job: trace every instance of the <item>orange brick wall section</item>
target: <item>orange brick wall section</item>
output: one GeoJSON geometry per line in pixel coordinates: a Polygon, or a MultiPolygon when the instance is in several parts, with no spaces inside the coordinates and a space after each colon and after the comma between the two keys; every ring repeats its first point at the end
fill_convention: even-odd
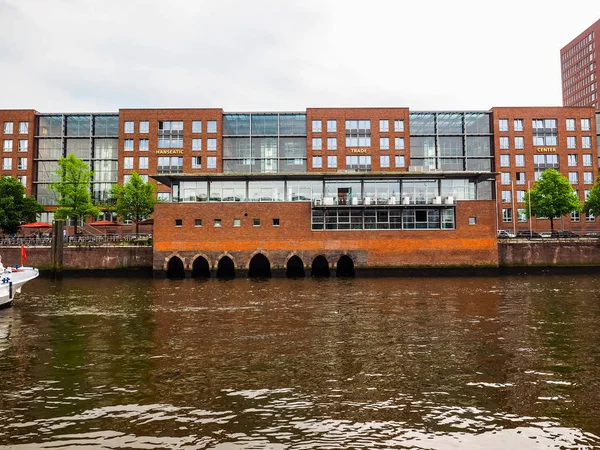
{"type": "Polygon", "coordinates": [[[0,152],[2,152],[2,158],[8,158],[12,159],[12,170],[3,170],[2,162],[0,160],[0,176],[10,176],[14,178],[18,176],[27,176],[26,195],[31,195],[33,178],[34,143],[35,125],[35,110],[0,110],[0,152]],[[4,122],[13,122],[13,134],[4,134],[4,122]],[[28,122],[28,134],[19,134],[19,122],[28,122]],[[28,148],[27,152],[19,152],[19,140],[28,140],[28,148]],[[27,161],[27,168],[23,170],[18,170],[18,158],[25,158],[27,161]],[[12,152],[4,152],[4,140],[12,141],[12,152]]]}
{"type": "Polygon", "coordinates": [[[219,259],[225,254],[232,258],[237,269],[248,268],[251,257],[260,252],[267,256],[273,269],[285,269],[288,258],[297,254],[308,268],[316,256],[324,255],[333,266],[343,254],[349,254],[357,267],[458,266],[498,266],[495,203],[491,201],[458,202],[456,208],[456,230],[363,230],[311,231],[311,204],[306,202],[256,203],[252,202],[218,203],[161,203],[156,206],[154,230],[154,270],[164,270],[171,255],[178,255],[184,262],[186,269],[191,269],[194,258],[201,256],[207,259],[211,267],[216,267],[219,259]],[[221,219],[222,227],[214,227],[214,219],[221,219]],[[241,227],[233,227],[234,218],[241,221],[241,227]],[[201,219],[203,225],[196,228],[194,219],[201,219]],[[476,225],[469,225],[469,217],[475,217],[476,225]],[[182,227],[175,227],[176,219],[182,219],[182,227]],[[255,218],[260,218],[260,226],[252,225],[255,218]],[[279,226],[273,226],[273,218],[279,218],[279,226]]]}

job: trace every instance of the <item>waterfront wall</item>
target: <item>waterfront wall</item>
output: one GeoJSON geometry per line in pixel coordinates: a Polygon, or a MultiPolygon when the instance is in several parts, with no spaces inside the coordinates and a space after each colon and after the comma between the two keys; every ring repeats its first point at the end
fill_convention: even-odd
{"type": "MultiPolygon", "coordinates": [[[[82,246],[78,247],[65,247],[63,255],[63,270],[91,270],[137,268],[150,268],[152,264],[152,247],[130,246],[82,246]]],[[[51,248],[47,247],[26,247],[27,261],[26,265],[37,267],[42,270],[49,269],[51,264],[51,248]]],[[[1,251],[2,261],[5,266],[20,264],[21,252],[21,247],[3,247],[1,251]]]]}
{"type": "Polygon", "coordinates": [[[536,266],[600,266],[600,239],[592,239],[580,238],[578,239],[564,239],[560,240],[536,239],[526,241],[520,240],[505,240],[500,242],[498,246],[499,265],[503,267],[536,266]]]}
{"type": "Polygon", "coordinates": [[[169,260],[175,256],[182,260],[186,270],[191,270],[194,260],[199,257],[205,258],[214,271],[223,255],[232,258],[236,270],[247,270],[253,256],[260,252],[266,256],[273,270],[285,270],[287,262],[294,255],[300,257],[305,267],[309,268],[316,256],[323,255],[333,268],[342,255],[349,255],[356,268],[465,267],[498,267],[498,257],[496,230],[495,203],[490,201],[469,201],[456,204],[456,228],[452,230],[361,230],[311,231],[311,204],[307,202],[218,202],[174,204],[161,202],[156,207],[156,213],[162,220],[155,222],[153,235],[154,243],[153,270],[166,271],[169,260]],[[233,226],[234,219],[240,219],[240,226],[233,226]],[[254,218],[260,219],[260,226],[254,226],[254,218]],[[221,227],[214,226],[215,219],[220,219],[221,227]],[[278,225],[273,226],[273,219],[278,219],[278,225]],[[201,226],[196,226],[196,220],[201,220],[201,226]],[[470,218],[476,223],[470,224],[470,218]]]}

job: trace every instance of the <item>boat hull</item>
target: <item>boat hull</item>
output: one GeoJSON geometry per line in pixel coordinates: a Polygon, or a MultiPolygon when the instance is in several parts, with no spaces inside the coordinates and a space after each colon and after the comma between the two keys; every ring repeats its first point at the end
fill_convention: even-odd
{"type": "Polygon", "coordinates": [[[2,280],[2,284],[0,284],[0,308],[10,306],[12,303],[16,294],[21,292],[21,289],[24,284],[39,276],[39,272],[37,268],[29,267],[21,267],[17,268],[9,268],[0,273],[0,279],[2,280]]]}

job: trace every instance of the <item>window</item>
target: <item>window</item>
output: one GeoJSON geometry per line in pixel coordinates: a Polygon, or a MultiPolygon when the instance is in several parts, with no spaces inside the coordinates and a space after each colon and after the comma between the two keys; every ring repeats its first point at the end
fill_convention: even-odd
{"type": "Polygon", "coordinates": [[[577,147],[576,142],[576,137],[574,136],[567,136],[567,148],[570,149],[574,149],[577,147]]]}
{"type": "Polygon", "coordinates": [[[395,120],[394,123],[394,131],[397,132],[404,132],[404,120],[395,120]]]}
{"type": "Polygon", "coordinates": [[[4,134],[12,134],[13,132],[13,122],[4,122],[4,134]]]}
{"type": "Polygon", "coordinates": [[[202,121],[192,121],[192,133],[201,133],[202,131],[202,121]]]}
{"type": "Polygon", "coordinates": [[[140,121],[139,124],[139,133],[141,134],[145,134],[149,133],[149,122],[147,121],[140,121]]]}
{"type": "Polygon", "coordinates": [[[405,167],[405,159],[404,155],[396,155],[395,158],[395,165],[397,168],[404,167],[405,167]]]}
{"type": "Polygon", "coordinates": [[[201,157],[199,156],[193,156],[192,159],[192,169],[201,169],[201,157]]]}
{"type": "Polygon", "coordinates": [[[327,123],[327,132],[337,132],[337,122],[334,120],[328,120],[327,123]]]}
{"type": "Polygon", "coordinates": [[[506,172],[502,172],[504,173],[501,173],[501,184],[504,185],[509,185],[511,184],[510,173],[506,172]]]}
{"type": "Polygon", "coordinates": [[[395,140],[395,149],[398,150],[404,150],[404,137],[396,137],[395,140]]]}
{"type": "Polygon", "coordinates": [[[577,155],[575,154],[568,154],[568,166],[572,167],[576,167],[577,165],[577,155]]]}
{"type": "Polygon", "coordinates": [[[500,149],[509,149],[509,138],[507,137],[500,137],[500,149]]]}
{"type": "Polygon", "coordinates": [[[389,120],[380,120],[379,122],[380,132],[389,132],[389,120]]]}
{"type": "Polygon", "coordinates": [[[583,154],[583,166],[586,167],[591,167],[592,165],[592,155],[590,154],[583,154]]]}
{"type": "Polygon", "coordinates": [[[194,222],[194,226],[197,227],[201,227],[202,225],[202,219],[195,219],[194,222]]]}
{"type": "Polygon", "coordinates": [[[389,168],[390,166],[390,159],[389,155],[384,155],[380,156],[380,167],[383,168],[389,168]]]}
{"type": "Polygon", "coordinates": [[[123,160],[124,163],[123,168],[127,170],[130,170],[134,168],[133,159],[133,157],[125,157],[123,160]]]}
{"type": "Polygon", "coordinates": [[[149,160],[147,156],[141,156],[143,157],[139,157],[138,161],[139,165],[139,169],[148,169],[148,162],[149,160]]]}
{"type": "Polygon", "coordinates": [[[518,222],[527,222],[527,218],[526,211],[524,208],[521,208],[517,209],[518,218],[518,222]]]}
{"type": "Polygon", "coordinates": [[[241,219],[235,219],[234,217],[233,222],[233,227],[240,227],[241,225],[241,219]]]}
{"type": "Polygon", "coordinates": [[[8,157],[10,158],[3,158],[3,162],[2,167],[3,170],[12,170],[12,158],[8,157]]]}
{"type": "Polygon", "coordinates": [[[183,148],[183,121],[159,121],[158,124],[159,128],[158,135],[158,148],[183,148]]]}
{"type": "Polygon", "coordinates": [[[6,152],[12,152],[13,145],[13,141],[11,140],[4,140],[3,147],[3,151],[6,152]]]}
{"type": "Polygon", "coordinates": [[[157,200],[161,202],[168,202],[170,199],[170,194],[167,192],[158,192],[157,195],[157,200]]]}
{"type": "Polygon", "coordinates": [[[521,190],[517,190],[516,193],[516,201],[523,204],[525,196],[525,191],[521,190]]]}
{"type": "Polygon", "coordinates": [[[312,159],[312,167],[315,168],[322,168],[322,157],[320,156],[313,156],[312,159]]]}
{"type": "Polygon", "coordinates": [[[569,182],[572,184],[578,184],[578,173],[576,172],[569,172],[568,175],[569,182]]]}
{"type": "Polygon", "coordinates": [[[278,218],[273,218],[272,221],[272,225],[275,226],[280,226],[280,219],[278,218]]]}
{"type": "Polygon", "coordinates": [[[581,131],[590,131],[590,119],[588,118],[582,118],[581,121],[581,131]]]}
{"type": "Polygon", "coordinates": [[[582,139],[582,148],[586,149],[590,149],[591,147],[591,137],[589,136],[583,136],[582,139]]]}
{"type": "Polygon", "coordinates": [[[371,171],[372,167],[371,162],[371,156],[346,156],[346,169],[355,169],[359,171],[371,171]]]}
{"type": "Polygon", "coordinates": [[[18,157],[20,158],[17,158],[17,169],[20,170],[26,170],[27,168],[27,158],[22,157],[18,157]]]}
{"type": "Polygon", "coordinates": [[[321,132],[322,130],[322,121],[320,120],[313,120],[312,123],[312,132],[321,132]]]}
{"type": "Polygon", "coordinates": [[[312,149],[315,150],[321,150],[322,148],[322,138],[312,138],[312,149]]]}
{"type": "Polygon", "coordinates": [[[508,119],[499,119],[499,131],[509,131],[508,123],[508,119]]]}
{"type": "Polygon", "coordinates": [[[588,200],[590,194],[590,190],[584,190],[584,201],[588,200]]]}
{"type": "Polygon", "coordinates": [[[183,157],[177,156],[158,156],[157,167],[158,173],[183,173],[183,157]]]}
{"type": "Polygon", "coordinates": [[[518,185],[522,185],[526,184],[526,177],[525,172],[518,172],[514,175],[516,175],[516,184],[518,185]]]}
{"type": "Polygon", "coordinates": [[[207,132],[210,133],[216,133],[217,131],[217,122],[215,121],[207,121],[207,132]]]}
{"type": "Polygon", "coordinates": [[[207,157],[207,169],[216,169],[216,157],[207,157]]]}
{"type": "Polygon", "coordinates": [[[502,211],[502,216],[503,222],[512,222],[512,208],[503,208],[502,211]]]}
{"type": "Polygon", "coordinates": [[[572,211],[570,215],[571,222],[580,222],[580,212],[578,211],[572,211]]]}
{"type": "Polygon", "coordinates": [[[25,187],[27,187],[27,176],[25,175],[18,175],[17,177],[17,181],[18,181],[25,187]]]}
{"type": "Polygon", "coordinates": [[[515,136],[514,139],[515,149],[524,149],[524,137],[522,136],[515,136]]]}
{"type": "Polygon", "coordinates": [[[328,150],[336,150],[337,148],[337,138],[327,138],[327,146],[328,150]]]}
{"type": "Polygon", "coordinates": [[[469,225],[476,225],[476,218],[474,217],[469,217],[469,225]]]}
{"type": "Polygon", "coordinates": [[[327,167],[330,168],[337,168],[337,156],[328,156],[327,159],[327,167]]]}
{"type": "Polygon", "coordinates": [[[260,218],[253,218],[253,226],[260,226],[260,218]]]}
{"type": "Polygon", "coordinates": [[[593,184],[593,173],[591,172],[584,172],[584,184],[593,184]]]}
{"type": "Polygon", "coordinates": [[[566,119],[566,130],[569,131],[575,131],[576,129],[575,123],[575,119],[571,119],[573,118],[569,119],[566,119]]]}
{"type": "Polygon", "coordinates": [[[21,152],[27,152],[28,150],[28,141],[26,140],[19,140],[18,145],[18,151],[21,152]]]}
{"type": "Polygon", "coordinates": [[[194,138],[193,140],[192,138],[192,150],[195,151],[201,151],[202,143],[202,139],[198,138],[194,138]]]}
{"type": "Polygon", "coordinates": [[[142,151],[148,151],[149,149],[149,140],[147,139],[140,139],[139,142],[139,150],[142,151]]]}
{"type": "Polygon", "coordinates": [[[503,190],[501,194],[502,196],[502,202],[505,203],[511,203],[511,191],[507,190],[503,190]]]}
{"type": "Polygon", "coordinates": [[[346,120],[346,147],[371,147],[371,125],[370,120],[346,120]]]}
{"type": "Polygon", "coordinates": [[[595,217],[591,211],[588,211],[586,214],[586,222],[593,222],[595,221],[595,217]]]}
{"type": "Polygon", "coordinates": [[[506,154],[502,154],[501,156],[500,154],[500,166],[503,167],[510,167],[510,155],[506,154]]]}
{"type": "Polygon", "coordinates": [[[524,124],[523,119],[514,119],[513,123],[514,131],[517,132],[522,132],[524,124]]]}
{"type": "Polygon", "coordinates": [[[125,121],[124,124],[124,133],[134,133],[134,122],[132,121],[125,121]]]}
{"type": "Polygon", "coordinates": [[[515,157],[515,166],[518,167],[524,167],[525,165],[525,159],[524,155],[520,154],[516,154],[515,157]]]}
{"type": "Polygon", "coordinates": [[[208,140],[207,138],[207,150],[210,151],[216,151],[217,149],[217,139],[213,138],[209,138],[208,140]]]}
{"type": "Polygon", "coordinates": [[[214,218],[213,225],[215,227],[219,227],[219,229],[222,225],[222,220],[219,218],[215,219],[214,218]]]}
{"type": "Polygon", "coordinates": [[[134,149],[134,140],[132,139],[125,139],[124,142],[124,151],[133,151],[134,149]]]}
{"type": "Polygon", "coordinates": [[[19,122],[19,134],[28,134],[28,122],[19,122]]]}
{"type": "Polygon", "coordinates": [[[389,138],[387,137],[382,137],[384,138],[380,138],[380,149],[383,150],[388,150],[389,148],[389,138]]]}
{"type": "Polygon", "coordinates": [[[533,133],[533,146],[557,146],[557,119],[532,119],[533,133]]]}
{"type": "Polygon", "coordinates": [[[175,226],[178,227],[182,227],[183,222],[182,219],[175,219],[175,226]]]}

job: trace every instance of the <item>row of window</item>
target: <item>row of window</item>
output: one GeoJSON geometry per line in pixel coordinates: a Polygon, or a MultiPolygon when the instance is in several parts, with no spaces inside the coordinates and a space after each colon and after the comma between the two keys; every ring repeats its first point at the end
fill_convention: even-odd
{"type": "MultiPolygon", "coordinates": [[[[590,185],[594,184],[594,179],[593,172],[583,172],[583,180],[584,184],[590,185]]],[[[573,185],[579,184],[579,179],[578,172],[568,172],[567,176],[570,183],[573,185]]],[[[515,172],[516,182],[517,185],[522,185],[526,184],[525,172],[515,172]]],[[[503,172],[501,175],[501,185],[511,185],[511,173],[507,172],[503,172]]],[[[534,181],[538,181],[541,175],[546,167],[544,167],[543,170],[536,170],[534,173],[534,181]]]]}
{"type": "MultiPolygon", "coordinates": [[[[223,225],[222,219],[216,217],[213,221],[213,227],[217,228],[221,228],[223,225]]],[[[234,218],[232,223],[233,227],[241,227],[242,223],[242,220],[238,218],[234,218]]],[[[261,227],[261,218],[253,218],[252,223],[254,227],[261,227]]],[[[272,226],[276,227],[280,226],[280,218],[272,218],[272,226]]],[[[194,227],[203,227],[202,219],[194,219],[194,227]]],[[[183,219],[175,219],[175,227],[183,227],[183,219]]]]}
{"type": "MultiPolygon", "coordinates": [[[[353,169],[358,169],[371,170],[371,156],[365,155],[359,156],[346,156],[346,168],[353,169]]],[[[379,158],[379,166],[382,168],[390,168],[390,155],[381,155],[379,158]]],[[[319,156],[312,156],[312,168],[319,169],[323,168],[323,157],[319,156]]],[[[395,168],[401,168],[405,167],[405,159],[404,155],[395,155],[394,158],[395,168]]],[[[338,168],[338,156],[327,156],[327,168],[338,168]]]]}
{"type": "MultiPolygon", "coordinates": [[[[370,120],[346,120],[345,123],[347,133],[348,133],[354,130],[371,130],[371,124],[370,120]]],[[[318,133],[322,132],[323,120],[312,120],[312,133],[318,133]]],[[[390,132],[390,120],[379,120],[379,132],[390,132]]],[[[332,133],[337,132],[337,120],[327,120],[327,132],[332,133]]],[[[404,120],[394,120],[394,132],[404,132],[404,120]]]]}
{"type": "MultiPolygon", "coordinates": [[[[512,190],[503,190],[501,193],[501,199],[502,203],[512,203],[512,190]]],[[[524,203],[525,199],[526,191],[524,190],[515,190],[516,198],[517,203],[524,203]]],[[[589,198],[590,190],[584,190],[584,202],[589,198]]],[[[577,195],[579,198],[579,193],[577,190],[577,195]]]]}
{"type": "Polygon", "coordinates": [[[563,64],[569,61],[567,60],[572,57],[577,51],[578,54],[580,50],[587,47],[593,43],[594,32],[592,31],[591,33],[584,37],[569,49],[562,55],[563,64]]]}
{"type": "MultiPolygon", "coordinates": [[[[534,129],[557,129],[556,119],[532,119],[532,126],[534,129]]],[[[589,118],[582,118],[580,121],[580,131],[591,131],[591,122],[589,118]]],[[[513,119],[513,131],[518,132],[524,131],[524,123],[523,119],[513,119]]],[[[499,131],[509,132],[509,119],[499,119],[499,131]]],[[[568,118],[566,121],[566,127],[567,131],[576,131],[576,119],[572,118],[568,118]]]]}
{"type": "MultiPolygon", "coordinates": [[[[183,138],[169,138],[167,139],[159,139],[158,148],[183,148],[183,138]]],[[[206,147],[207,151],[217,151],[217,139],[213,138],[206,139],[206,147]]],[[[135,147],[135,139],[124,139],[124,151],[134,151],[135,147]]],[[[149,139],[139,139],[138,146],[138,151],[149,151],[149,139]]],[[[202,151],[202,139],[198,138],[194,138],[192,141],[192,151],[202,151]]]]}
{"type": "MultiPolygon", "coordinates": [[[[13,160],[12,158],[8,158],[4,157],[6,158],[2,158],[2,170],[12,170],[13,166],[13,160]]],[[[27,168],[28,162],[27,164],[28,159],[26,158],[17,158],[17,169],[20,170],[26,170],[27,168]]]]}
{"type": "MultiPolygon", "coordinates": [[[[503,222],[513,222],[513,208],[502,208],[502,218],[503,222]]],[[[517,222],[527,222],[526,209],[524,208],[517,208],[517,222]]],[[[570,215],[571,222],[580,222],[581,213],[578,211],[573,211],[570,215]]],[[[586,222],[595,222],[595,216],[589,212],[587,213],[585,218],[586,222]]],[[[536,217],[536,219],[549,220],[546,218],[540,217],[536,217]]]]}
{"type": "MultiPolygon", "coordinates": [[[[18,143],[18,151],[21,152],[27,152],[28,150],[28,140],[19,140],[18,143]]],[[[13,141],[11,140],[4,140],[3,143],[3,151],[6,152],[12,152],[13,150],[13,141]]]]}
{"type": "MultiPolygon", "coordinates": [[[[14,127],[14,123],[12,122],[4,122],[4,128],[3,126],[4,134],[13,134],[14,127]]],[[[27,134],[28,132],[28,128],[29,122],[25,122],[21,121],[23,122],[19,122],[19,134],[27,134]]]]}
{"type": "MultiPolygon", "coordinates": [[[[371,147],[371,140],[370,136],[360,137],[350,137],[346,137],[346,147],[371,147]]],[[[394,150],[405,150],[405,142],[403,137],[396,137],[394,140],[394,150]]],[[[323,150],[323,138],[312,138],[312,150],[323,150]]],[[[386,137],[381,137],[379,147],[382,150],[390,150],[390,138],[386,137]]],[[[327,150],[337,150],[337,138],[327,138],[327,150]]]]}
{"type": "MultiPolygon", "coordinates": [[[[549,165],[554,165],[558,166],[558,155],[554,154],[534,154],[534,165],[540,165],[544,164],[549,165]]],[[[525,167],[525,155],[521,154],[514,155],[515,167],[525,167]]],[[[511,155],[507,154],[502,154],[500,157],[500,167],[510,167],[510,161],[511,155]]],[[[592,167],[592,154],[582,154],[582,165],[585,167],[592,167]]],[[[578,165],[578,154],[568,154],[568,166],[574,167],[578,165]]]]}
{"type": "MultiPolygon", "coordinates": [[[[179,131],[183,132],[183,121],[158,121],[159,132],[163,131],[179,131]]],[[[203,123],[201,120],[192,121],[192,133],[197,134],[202,133],[203,127],[203,123]]],[[[124,133],[128,134],[135,133],[135,121],[124,121],[124,133]]],[[[140,121],[138,130],[140,134],[145,134],[149,133],[149,121],[140,121]]],[[[206,124],[207,126],[206,133],[217,133],[217,121],[210,120],[206,124]]]]}
{"type": "MultiPolygon", "coordinates": [[[[533,136],[533,146],[557,146],[557,136],[548,135],[544,136],[533,136]]],[[[591,136],[581,136],[581,148],[588,149],[592,148],[592,140],[591,136]]],[[[505,136],[501,136],[499,139],[499,145],[501,150],[505,150],[510,149],[509,137],[505,136]]],[[[524,149],[524,136],[514,136],[514,149],[524,149]]],[[[567,148],[572,149],[577,148],[577,140],[576,136],[567,136],[567,148]]]]}
{"type": "MultiPolygon", "coordinates": [[[[183,157],[174,156],[172,157],[158,157],[158,171],[164,173],[182,173],[183,169],[183,157]]],[[[136,169],[134,157],[125,157],[123,160],[123,169],[128,170],[136,169]]],[[[142,170],[147,170],[149,167],[149,158],[146,156],[140,156],[138,159],[138,165],[137,169],[142,170]]],[[[202,169],[202,156],[191,156],[192,169],[202,169]]],[[[216,157],[207,157],[206,159],[208,169],[216,169],[217,160],[216,157]]]]}

